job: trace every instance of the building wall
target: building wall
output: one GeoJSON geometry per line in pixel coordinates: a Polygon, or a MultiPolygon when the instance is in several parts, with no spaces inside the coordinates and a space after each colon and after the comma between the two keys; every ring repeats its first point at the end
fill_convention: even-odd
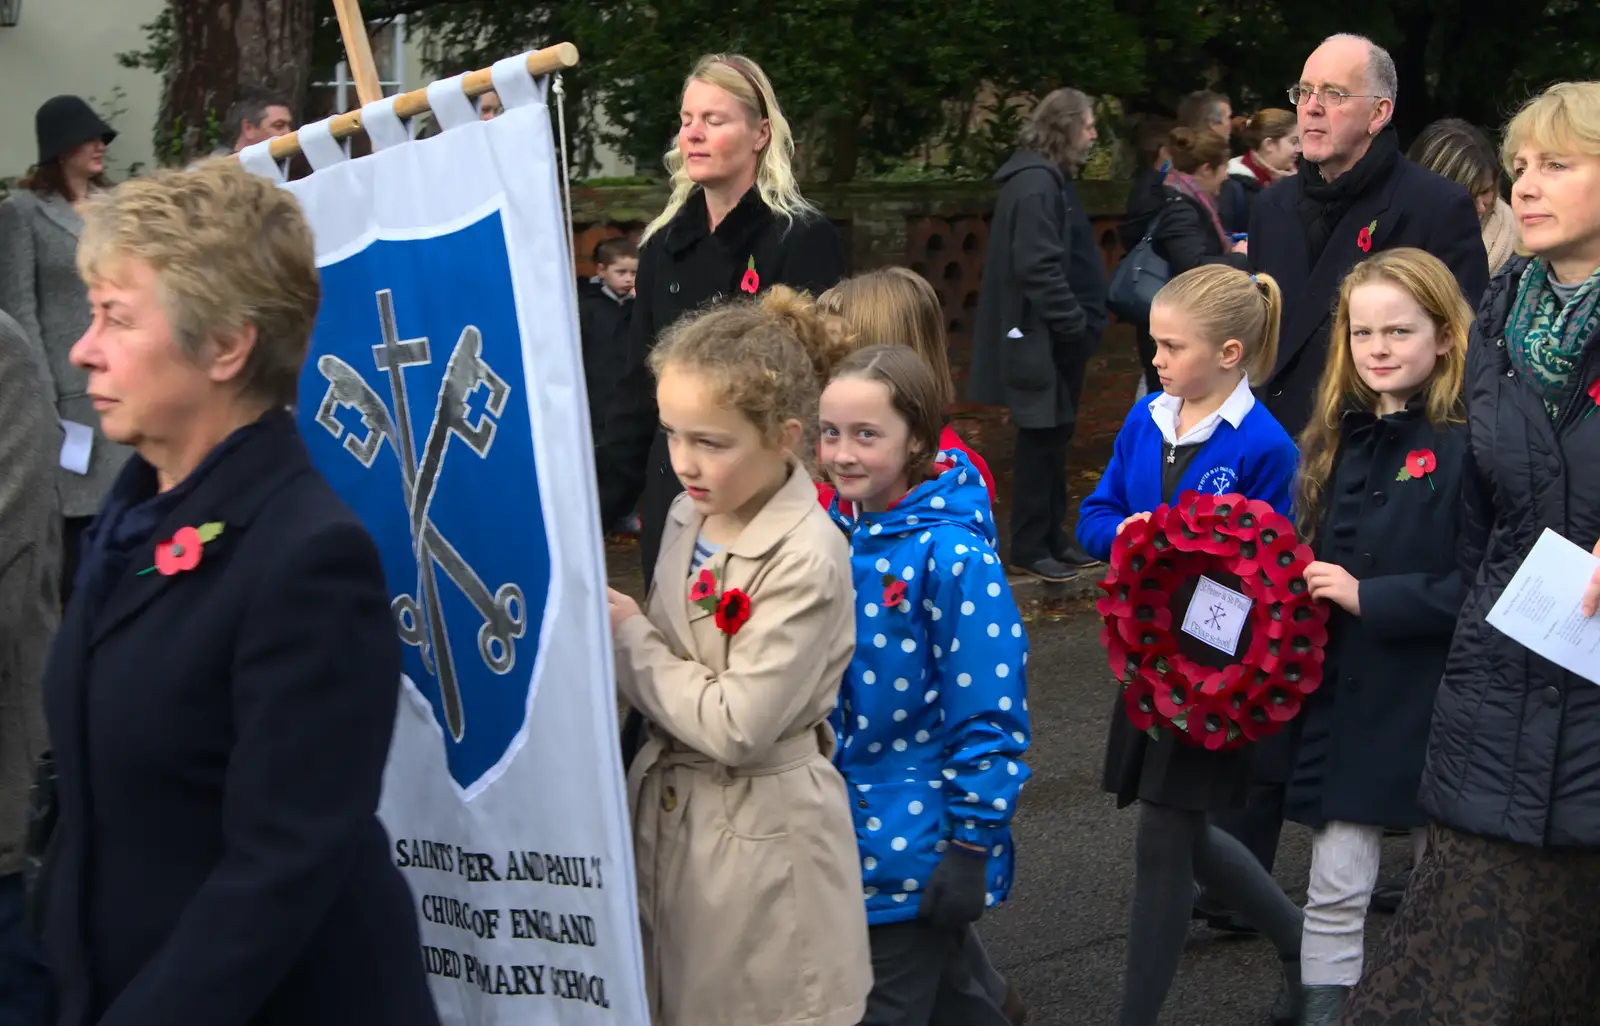
{"type": "Polygon", "coordinates": [[[114,55],[143,46],[142,26],[157,17],[164,0],[24,0],[18,26],[0,29],[0,142],[0,179],[20,176],[37,157],[33,114],[46,99],[66,92],[81,95],[105,116],[121,109],[111,121],[120,134],[108,153],[108,164],[113,177],[123,177],[136,168],[152,164],[152,134],[160,98],[161,81],[153,72],[120,68],[114,55]]]}

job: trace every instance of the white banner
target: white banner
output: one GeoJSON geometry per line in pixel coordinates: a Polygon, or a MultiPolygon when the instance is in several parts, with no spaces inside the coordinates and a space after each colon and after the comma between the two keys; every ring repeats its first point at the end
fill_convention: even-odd
{"type": "Polygon", "coordinates": [[[466,1026],[646,1024],[628,815],[619,759],[604,570],[567,234],[548,108],[524,71],[521,89],[496,69],[508,112],[485,124],[440,98],[447,130],[436,138],[408,143],[388,115],[380,153],[351,162],[313,126],[315,175],[287,186],[302,201],[315,231],[324,296],[301,388],[300,427],[317,466],[369,527],[382,552],[406,674],[380,812],[394,842],[393,857],[415,892],[427,966],[444,1023],[466,1026]]]}

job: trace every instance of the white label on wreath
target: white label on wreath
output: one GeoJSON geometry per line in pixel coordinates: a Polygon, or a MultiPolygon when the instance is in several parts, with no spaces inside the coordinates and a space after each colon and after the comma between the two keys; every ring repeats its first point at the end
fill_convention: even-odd
{"type": "Polygon", "coordinates": [[[1201,575],[1187,610],[1181,628],[1184,632],[1225,653],[1231,657],[1236,655],[1239,640],[1254,600],[1241,593],[1221,585],[1201,575]]]}

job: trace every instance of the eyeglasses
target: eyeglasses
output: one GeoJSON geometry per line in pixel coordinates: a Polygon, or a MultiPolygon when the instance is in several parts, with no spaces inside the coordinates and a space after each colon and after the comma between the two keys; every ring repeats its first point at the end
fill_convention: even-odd
{"type": "Polygon", "coordinates": [[[1287,95],[1292,104],[1298,107],[1306,104],[1313,98],[1317,98],[1324,106],[1335,107],[1342,105],[1349,98],[1385,98],[1378,94],[1353,94],[1330,88],[1318,90],[1295,85],[1287,89],[1287,95]]]}

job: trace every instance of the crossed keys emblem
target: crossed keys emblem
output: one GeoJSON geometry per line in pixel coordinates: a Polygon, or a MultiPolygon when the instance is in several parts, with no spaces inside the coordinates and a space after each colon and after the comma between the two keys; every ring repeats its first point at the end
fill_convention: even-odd
{"type": "Polygon", "coordinates": [[[415,594],[401,594],[390,603],[402,642],[418,647],[425,667],[438,678],[447,727],[457,743],[464,737],[465,725],[459,682],[441,602],[436,567],[468,598],[483,620],[477,635],[478,655],[494,674],[507,674],[515,664],[515,640],[523,636],[528,622],[522,589],[509,581],[493,592],[432,521],[430,510],[452,434],[481,459],[488,456],[511,387],[482,359],[482,333],[474,325],[463,328],[446,365],[433,418],[420,457],[415,448],[404,368],[433,363],[429,338],[399,339],[391,289],[375,293],[383,342],[372,347],[375,367],[388,375],[394,412],[351,365],[335,355],[321,355],[316,367],[329,384],[315,418],[356,459],[370,469],[386,440],[399,462],[418,578],[415,594]],[[342,407],[360,413],[362,434],[347,428],[336,416],[342,407]],[[489,393],[482,412],[472,411],[468,400],[480,386],[489,393]]]}

